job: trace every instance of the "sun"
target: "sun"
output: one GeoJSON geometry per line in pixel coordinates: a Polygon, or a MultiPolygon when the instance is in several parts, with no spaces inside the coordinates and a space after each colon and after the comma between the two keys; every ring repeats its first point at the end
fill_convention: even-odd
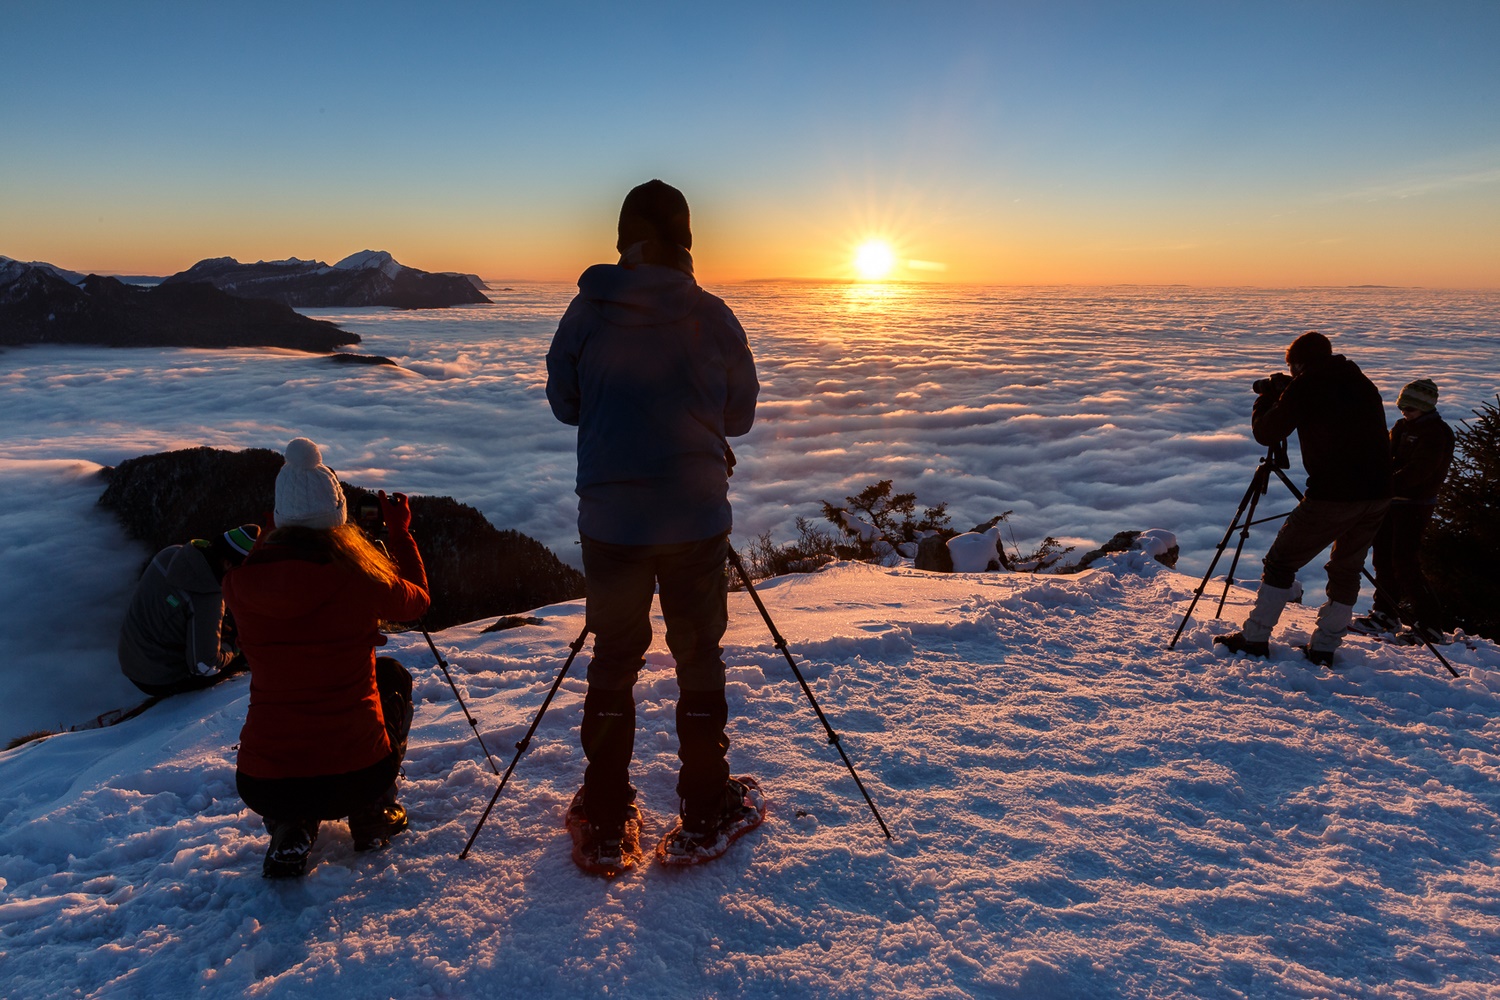
{"type": "Polygon", "coordinates": [[[858,246],[855,253],[853,264],[855,271],[862,281],[879,281],[888,277],[895,265],[895,253],[889,244],[882,240],[867,240],[858,246]]]}

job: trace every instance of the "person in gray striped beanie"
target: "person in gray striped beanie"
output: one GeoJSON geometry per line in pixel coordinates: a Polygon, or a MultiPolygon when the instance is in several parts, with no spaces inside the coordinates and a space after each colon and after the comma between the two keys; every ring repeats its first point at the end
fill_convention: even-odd
{"type": "Polygon", "coordinates": [[[1351,631],[1369,635],[1390,635],[1402,643],[1439,642],[1446,640],[1441,630],[1442,611],[1426,578],[1421,556],[1423,534],[1434,513],[1439,492],[1454,456],[1455,434],[1436,409],[1440,390],[1432,379],[1424,378],[1409,382],[1398,395],[1397,406],[1402,415],[1390,429],[1394,499],[1371,545],[1376,578],[1374,606],[1370,613],[1351,622],[1351,631]]]}

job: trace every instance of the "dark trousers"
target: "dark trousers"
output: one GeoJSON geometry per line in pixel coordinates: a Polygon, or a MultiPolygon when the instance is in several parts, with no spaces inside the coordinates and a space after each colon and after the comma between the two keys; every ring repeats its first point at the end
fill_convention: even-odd
{"type": "Polygon", "coordinates": [[[1330,558],[1325,568],[1328,574],[1327,594],[1330,601],[1352,606],[1358,598],[1360,576],[1368,550],[1389,505],[1389,500],[1327,501],[1304,500],[1288,516],[1264,558],[1262,581],[1271,587],[1290,588],[1298,571],[1331,544],[1330,558]]]}
{"type": "Polygon", "coordinates": [[[681,766],[676,792],[688,803],[720,799],[728,775],[724,662],[721,643],[727,624],[727,535],[688,543],[644,546],[615,545],[584,537],[581,541],[586,583],[587,622],[594,639],[580,740],[588,762],[584,784],[585,809],[593,822],[603,825],[619,822],[632,795],[628,779],[635,729],[633,688],[653,636],[650,619],[652,597],[658,588],[668,647],[674,656],[680,695],[676,718],[681,766]]]}
{"type": "Polygon", "coordinates": [[[243,655],[237,655],[219,672],[210,676],[191,675],[170,684],[151,684],[128,678],[139,689],[149,695],[160,698],[209,688],[247,669],[247,665],[243,655]]]}
{"type": "Polygon", "coordinates": [[[1434,506],[1430,504],[1392,503],[1373,541],[1373,560],[1376,578],[1375,610],[1397,618],[1404,608],[1408,617],[1423,625],[1435,625],[1440,616],[1436,598],[1426,580],[1421,561],[1421,545],[1423,534],[1433,514],[1434,506]]]}
{"type": "Polygon", "coordinates": [[[375,662],[376,681],[392,751],[388,756],[367,767],[348,773],[289,778],[259,778],[236,772],[237,789],[247,806],[264,817],[268,830],[278,821],[298,820],[310,822],[315,831],[317,821],[349,817],[352,826],[383,805],[395,803],[396,781],[404,757],[413,716],[412,677],[403,665],[392,657],[378,657],[375,662]]]}

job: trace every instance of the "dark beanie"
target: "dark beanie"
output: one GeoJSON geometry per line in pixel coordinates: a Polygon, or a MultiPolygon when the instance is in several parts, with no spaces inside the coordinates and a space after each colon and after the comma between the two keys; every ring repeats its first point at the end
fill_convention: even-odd
{"type": "Polygon", "coordinates": [[[1288,365],[1306,365],[1320,359],[1332,356],[1332,346],[1327,337],[1316,331],[1310,331],[1296,338],[1287,350],[1285,358],[1288,365]]]}
{"type": "Polygon", "coordinates": [[[653,179],[632,189],[626,197],[622,206],[618,226],[617,250],[622,253],[630,246],[640,242],[654,240],[676,245],[690,251],[692,243],[689,209],[686,199],[679,190],[657,179],[653,179]]]}

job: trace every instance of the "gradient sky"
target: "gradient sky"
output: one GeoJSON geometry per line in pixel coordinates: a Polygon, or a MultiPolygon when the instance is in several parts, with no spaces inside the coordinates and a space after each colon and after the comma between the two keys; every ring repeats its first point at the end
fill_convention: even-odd
{"type": "Polygon", "coordinates": [[[895,277],[1000,283],[1378,284],[1500,287],[1500,2],[1062,3],[653,4],[38,3],[0,0],[0,254],[82,270],[167,274],[210,256],[336,259],[362,248],[388,249],[408,265],[509,279],[571,280],[588,263],[611,258],[618,203],[630,186],[656,175],[682,188],[692,204],[700,278],[849,278],[854,247],[870,235],[890,239],[901,262],[895,277]]]}

